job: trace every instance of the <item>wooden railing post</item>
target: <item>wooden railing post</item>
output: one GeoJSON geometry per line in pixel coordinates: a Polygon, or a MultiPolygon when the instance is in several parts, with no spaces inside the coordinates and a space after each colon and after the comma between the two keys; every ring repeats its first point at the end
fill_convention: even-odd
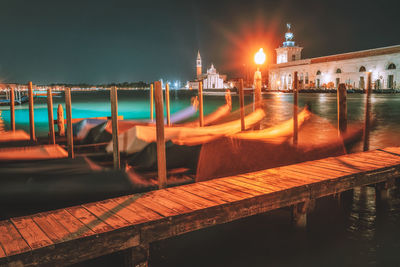
{"type": "Polygon", "coordinates": [[[73,136],[72,121],[71,99],[71,89],[69,88],[65,88],[65,101],[67,121],[67,136],[68,154],[69,158],[74,158],[73,136]]]}
{"type": "Polygon", "coordinates": [[[154,119],[154,89],[153,82],[150,86],[150,120],[153,121],[154,119]]]}
{"type": "Polygon", "coordinates": [[[52,89],[50,86],[47,90],[47,101],[48,115],[49,133],[49,140],[51,144],[55,144],[55,136],[54,123],[53,108],[52,93],[52,89]]]}
{"type": "Polygon", "coordinates": [[[30,140],[32,141],[36,141],[35,131],[34,118],[34,104],[33,93],[32,82],[29,82],[28,84],[28,88],[29,106],[29,115],[30,133],[30,140]]]}
{"type": "Polygon", "coordinates": [[[167,121],[167,125],[170,126],[171,126],[170,117],[170,102],[169,91],[170,87],[169,89],[169,85],[167,82],[165,89],[166,105],[167,121]]]}
{"type": "Polygon", "coordinates": [[[14,90],[15,90],[12,86],[10,89],[10,127],[12,132],[15,132],[15,94],[14,90]]]}
{"type": "Polygon", "coordinates": [[[367,88],[366,93],[365,112],[365,117],[363,133],[363,151],[368,151],[369,149],[369,140],[370,130],[371,102],[372,85],[371,80],[371,72],[367,72],[367,88]]]}
{"type": "Polygon", "coordinates": [[[339,134],[342,134],[346,132],[347,128],[347,93],[345,84],[341,83],[340,83],[337,90],[337,98],[338,124],[338,128],[339,134]]]}
{"type": "Polygon", "coordinates": [[[297,71],[294,72],[293,89],[293,145],[297,146],[298,142],[298,75],[297,71]]]}
{"type": "Polygon", "coordinates": [[[118,132],[118,102],[117,91],[117,87],[113,86],[111,89],[110,94],[111,106],[112,126],[112,130],[113,150],[113,155],[114,169],[120,169],[120,155],[119,151],[118,132]]]}
{"type": "Polygon", "coordinates": [[[244,87],[243,80],[242,77],[239,81],[239,104],[240,108],[241,124],[241,131],[245,131],[245,121],[244,116],[245,118],[244,101],[244,87]]]}
{"type": "Polygon", "coordinates": [[[204,121],[203,104],[203,83],[201,80],[199,83],[198,93],[199,103],[199,121],[200,127],[203,127],[204,125],[204,121]]]}
{"type": "Polygon", "coordinates": [[[166,187],[167,183],[166,159],[165,145],[164,132],[164,119],[163,98],[162,89],[160,80],[155,82],[154,81],[156,112],[156,123],[157,145],[157,160],[158,176],[158,180],[159,188],[161,189],[166,187]]]}

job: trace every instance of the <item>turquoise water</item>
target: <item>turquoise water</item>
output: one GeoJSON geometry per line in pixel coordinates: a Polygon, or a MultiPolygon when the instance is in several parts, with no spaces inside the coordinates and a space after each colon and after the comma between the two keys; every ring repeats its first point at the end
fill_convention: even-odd
{"type": "MultiPolygon", "coordinates": [[[[377,124],[371,133],[371,149],[400,145],[400,94],[372,94],[372,112],[377,124]]],[[[87,91],[85,92],[72,92],[72,118],[81,118],[107,116],[111,115],[108,91],[87,91]]],[[[118,104],[119,115],[123,115],[125,119],[150,119],[149,91],[118,91],[118,104]]],[[[292,105],[293,95],[281,93],[270,93],[262,95],[266,103],[265,108],[266,116],[262,123],[265,127],[291,118],[293,109],[292,105]]],[[[329,121],[334,127],[337,123],[336,94],[308,94],[299,94],[299,106],[303,107],[306,103],[311,105],[313,113],[329,121]]],[[[362,123],[364,119],[364,111],[365,95],[359,94],[348,94],[348,124],[362,123]]],[[[48,131],[48,120],[46,98],[35,98],[34,108],[36,136],[46,136],[48,131]]],[[[191,99],[196,93],[195,91],[170,91],[171,113],[174,113],[190,105],[191,99]]],[[[28,103],[15,107],[16,128],[29,131],[29,119],[28,103]]],[[[225,103],[225,98],[221,96],[204,96],[204,113],[208,114],[225,103]]],[[[1,106],[1,117],[6,128],[8,130],[10,117],[9,107],[1,106]]],[[[54,120],[57,115],[57,105],[61,104],[65,111],[65,100],[62,94],[61,97],[53,97],[54,107],[54,120]]],[[[233,110],[238,109],[238,97],[232,96],[233,110]]],[[[245,96],[245,104],[251,103],[252,96],[245,96]]],[[[319,131],[318,125],[313,125],[313,131],[319,131]]]]}

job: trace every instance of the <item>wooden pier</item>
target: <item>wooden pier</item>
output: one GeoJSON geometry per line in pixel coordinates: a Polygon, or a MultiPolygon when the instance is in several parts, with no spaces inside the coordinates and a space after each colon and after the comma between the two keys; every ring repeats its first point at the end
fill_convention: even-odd
{"type": "Polygon", "coordinates": [[[332,195],[360,186],[383,183],[388,186],[393,185],[400,172],[400,147],[393,147],[377,150],[334,157],[223,178],[144,193],[125,196],[37,214],[0,221],[0,266],[67,265],[123,250],[126,251],[127,263],[132,266],[147,266],[149,244],[155,241],[223,223],[293,205],[296,214],[304,221],[306,217],[308,203],[325,196],[332,195]]]}

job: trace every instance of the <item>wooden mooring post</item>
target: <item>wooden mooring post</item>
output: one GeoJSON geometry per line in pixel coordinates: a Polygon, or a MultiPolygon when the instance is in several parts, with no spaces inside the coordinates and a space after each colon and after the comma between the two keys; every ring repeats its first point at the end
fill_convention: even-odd
{"type": "Polygon", "coordinates": [[[153,83],[151,84],[150,85],[150,120],[153,121],[154,121],[154,87],[153,83]]]}
{"type": "Polygon", "coordinates": [[[15,88],[11,87],[10,90],[10,127],[12,132],[15,132],[15,92],[15,88]]]}
{"type": "Polygon", "coordinates": [[[239,104],[240,108],[241,124],[241,131],[245,131],[245,121],[244,116],[245,118],[244,101],[244,85],[242,77],[239,81],[239,104]]]}
{"type": "Polygon", "coordinates": [[[337,90],[337,102],[338,122],[338,131],[340,135],[346,132],[347,130],[347,92],[345,84],[341,83],[340,83],[337,90]]]}
{"type": "Polygon", "coordinates": [[[72,127],[72,119],[71,100],[71,90],[68,86],[68,88],[65,88],[65,104],[66,108],[67,126],[67,136],[68,154],[69,158],[74,158],[73,130],[72,127]]]}
{"type": "Polygon", "coordinates": [[[32,82],[29,82],[28,85],[28,89],[29,107],[29,115],[30,133],[30,140],[32,141],[36,141],[35,131],[34,118],[34,104],[33,93],[32,82]]]}
{"type": "Polygon", "coordinates": [[[113,150],[113,157],[114,169],[120,169],[120,155],[119,151],[118,132],[119,134],[118,127],[118,102],[117,91],[117,87],[113,86],[111,89],[110,94],[111,106],[112,126],[112,130],[113,150]]]}
{"type": "Polygon", "coordinates": [[[297,71],[294,72],[293,89],[293,145],[296,146],[297,146],[298,142],[298,75],[297,71]]]}
{"type": "Polygon", "coordinates": [[[169,85],[170,84],[166,83],[165,91],[166,105],[167,124],[169,126],[171,126],[170,115],[170,99],[169,92],[170,90],[169,85]]]}
{"type": "Polygon", "coordinates": [[[155,81],[154,84],[155,93],[156,115],[156,123],[157,145],[157,158],[158,180],[159,188],[161,189],[166,187],[167,183],[166,159],[165,145],[164,132],[164,116],[163,99],[163,95],[162,90],[161,81],[155,81]]]}
{"type": "Polygon", "coordinates": [[[365,117],[363,133],[363,151],[368,151],[369,149],[369,145],[370,127],[371,107],[371,101],[372,87],[371,76],[371,72],[367,72],[367,88],[366,92],[365,109],[365,117]]]}
{"type": "Polygon", "coordinates": [[[203,83],[201,80],[199,83],[198,95],[199,101],[199,121],[200,127],[202,127],[204,126],[204,122],[203,105],[203,83]]]}
{"type": "Polygon", "coordinates": [[[49,140],[50,144],[55,144],[55,134],[54,125],[53,106],[52,93],[52,89],[50,86],[47,90],[47,101],[48,115],[49,133],[49,140]]]}
{"type": "Polygon", "coordinates": [[[65,136],[65,128],[64,113],[63,108],[61,104],[59,104],[57,110],[57,119],[58,135],[61,136],[65,136]]]}

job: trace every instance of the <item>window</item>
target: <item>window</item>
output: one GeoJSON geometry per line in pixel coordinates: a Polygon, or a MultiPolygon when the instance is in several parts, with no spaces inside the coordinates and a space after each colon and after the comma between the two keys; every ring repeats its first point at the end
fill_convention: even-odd
{"type": "Polygon", "coordinates": [[[336,73],[342,73],[341,69],[339,67],[336,71],[336,73]]]}
{"type": "Polygon", "coordinates": [[[316,74],[317,75],[321,75],[321,71],[319,69],[316,74]]]}
{"type": "Polygon", "coordinates": [[[308,84],[309,82],[308,72],[307,74],[306,72],[305,80],[305,84],[308,84]]]}
{"type": "Polygon", "coordinates": [[[391,63],[389,64],[387,69],[389,70],[396,69],[396,67],[394,63],[391,63]]]}
{"type": "Polygon", "coordinates": [[[294,55],[292,55],[292,61],[295,61],[296,60],[296,56],[294,55]]]}
{"type": "Polygon", "coordinates": [[[361,66],[359,70],[359,72],[365,72],[366,70],[367,69],[363,66],[361,66]]]}

